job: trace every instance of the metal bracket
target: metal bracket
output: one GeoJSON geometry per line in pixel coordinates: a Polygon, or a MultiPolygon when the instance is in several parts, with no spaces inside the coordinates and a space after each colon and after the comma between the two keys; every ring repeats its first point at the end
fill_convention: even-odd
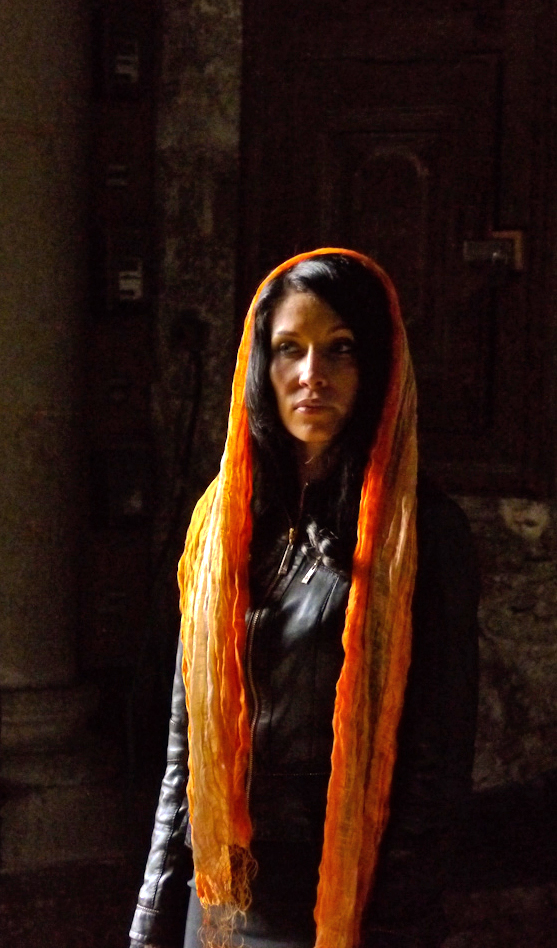
{"type": "Polygon", "coordinates": [[[493,231],[487,240],[465,240],[463,247],[463,258],[466,263],[479,265],[488,264],[499,267],[501,266],[519,272],[524,269],[524,236],[523,231],[507,231],[493,231]]]}

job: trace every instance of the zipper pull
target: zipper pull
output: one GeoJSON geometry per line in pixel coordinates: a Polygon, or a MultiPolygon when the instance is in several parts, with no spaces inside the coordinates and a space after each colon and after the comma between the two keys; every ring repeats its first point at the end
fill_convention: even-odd
{"type": "Polygon", "coordinates": [[[302,584],[308,584],[317,570],[319,564],[321,560],[320,556],[315,559],[315,560],[301,581],[302,584]]]}
{"type": "Polygon", "coordinates": [[[291,527],[289,530],[288,543],[282,558],[278,571],[278,575],[281,576],[285,575],[288,571],[294,550],[294,546],[297,532],[295,528],[291,527]]]}

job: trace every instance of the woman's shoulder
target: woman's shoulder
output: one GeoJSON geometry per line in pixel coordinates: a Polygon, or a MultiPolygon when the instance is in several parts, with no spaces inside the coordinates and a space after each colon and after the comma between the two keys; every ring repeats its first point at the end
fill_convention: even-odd
{"type": "Polygon", "coordinates": [[[195,506],[186,536],[184,549],[178,565],[178,581],[182,597],[187,577],[195,576],[195,566],[198,556],[198,552],[205,542],[209,526],[209,514],[214,501],[218,481],[218,477],[212,481],[195,506]]]}
{"type": "Polygon", "coordinates": [[[192,519],[197,516],[204,514],[208,508],[210,508],[213,503],[219,480],[218,474],[209,484],[195,505],[192,519]]]}
{"type": "Polygon", "coordinates": [[[428,576],[435,576],[437,581],[445,581],[451,585],[466,585],[477,596],[479,588],[477,553],[474,539],[468,518],[458,503],[441,489],[425,473],[418,476],[417,503],[418,580],[428,576]]]}
{"type": "Polygon", "coordinates": [[[417,521],[418,533],[429,530],[454,532],[456,534],[470,536],[471,530],[469,521],[465,513],[458,503],[444,491],[425,473],[421,471],[418,473],[417,488],[417,521]]]}

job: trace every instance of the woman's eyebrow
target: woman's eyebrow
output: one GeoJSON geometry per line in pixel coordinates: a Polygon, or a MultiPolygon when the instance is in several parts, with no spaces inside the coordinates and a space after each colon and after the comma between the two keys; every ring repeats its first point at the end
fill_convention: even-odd
{"type": "MultiPolygon", "coordinates": [[[[291,329],[276,329],[272,330],[272,336],[285,335],[302,335],[304,331],[293,328],[291,329]]],[[[353,331],[347,326],[343,324],[339,324],[330,328],[329,333],[331,335],[338,332],[344,332],[353,337],[354,335],[353,331]]]]}
{"type": "Polygon", "coordinates": [[[341,324],[333,327],[329,331],[329,335],[333,335],[337,333],[344,333],[354,339],[354,333],[347,325],[341,324]]]}

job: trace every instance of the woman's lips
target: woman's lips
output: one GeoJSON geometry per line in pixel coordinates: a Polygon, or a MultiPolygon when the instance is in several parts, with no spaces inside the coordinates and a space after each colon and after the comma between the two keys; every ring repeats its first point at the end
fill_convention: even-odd
{"type": "Polygon", "coordinates": [[[327,403],[319,401],[302,401],[295,404],[294,409],[303,413],[310,413],[331,410],[332,406],[327,403]]]}

